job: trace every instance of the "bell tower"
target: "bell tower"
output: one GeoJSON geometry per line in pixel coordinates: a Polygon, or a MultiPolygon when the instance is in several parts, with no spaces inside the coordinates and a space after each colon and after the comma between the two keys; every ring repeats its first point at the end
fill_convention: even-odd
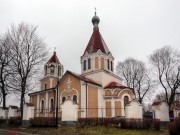
{"type": "Polygon", "coordinates": [[[40,80],[41,84],[41,90],[46,90],[54,88],[57,84],[57,81],[61,78],[62,78],[64,70],[63,66],[60,62],[57,56],[55,50],[53,54],[51,57],[48,61],[44,66],[44,75],[43,79],[40,80]]]}
{"type": "Polygon", "coordinates": [[[114,58],[111,53],[106,44],[103,38],[100,33],[99,28],[100,18],[96,15],[96,11],[95,10],[95,14],[92,19],[93,28],[93,32],[86,48],[82,56],[81,57],[81,72],[82,76],[83,76],[96,82],[104,87],[113,82],[115,82],[121,84],[122,79],[114,74],[114,58]]]}
{"type": "Polygon", "coordinates": [[[93,32],[88,44],[85,50],[83,55],[81,57],[81,73],[84,75],[94,71],[100,70],[104,70],[111,73],[114,73],[114,58],[112,55],[105,42],[99,31],[99,26],[100,18],[96,15],[96,11],[95,14],[92,19],[93,28],[93,32]]]}
{"type": "Polygon", "coordinates": [[[52,77],[59,78],[59,79],[63,76],[63,72],[64,72],[63,66],[60,62],[57,56],[55,50],[52,56],[46,64],[45,63],[44,70],[44,75],[45,79],[47,77],[52,77]]]}

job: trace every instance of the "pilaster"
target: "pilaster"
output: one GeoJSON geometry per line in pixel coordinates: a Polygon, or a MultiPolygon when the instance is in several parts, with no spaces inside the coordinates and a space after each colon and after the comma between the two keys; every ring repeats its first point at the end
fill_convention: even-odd
{"type": "Polygon", "coordinates": [[[111,109],[112,117],[115,117],[115,107],[114,98],[112,98],[111,105],[111,109]]]}

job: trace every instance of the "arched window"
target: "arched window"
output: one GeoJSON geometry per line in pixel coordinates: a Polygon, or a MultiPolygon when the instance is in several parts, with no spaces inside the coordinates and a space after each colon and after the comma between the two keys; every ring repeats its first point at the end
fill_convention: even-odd
{"type": "Polygon", "coordinates": [[[113,71],[113,62],[111,60],[111,71],[113,71]]]}
{"type": "Polygon", "coordinates": [[[77,103],[77,96],[75,94],[73,97],[73,102],[76,103],[77,103]]]}
{"type": "Polygon", "coordinates": [[[48,89],[47,88],[47,84],[44,84],[44,90],[48,89]]]}
{"type": "Polygon", "coordinates": [[[53,74],[54,74],[54,67],[55,69],[54,65],[51,65],[50,68],[50,73],[53,74]]]}
{"type": "Polygon", "coordinates": [[[110,67],[109,64],[109,58],[107,61],[107,65],[108,71],[110,67]]]}
{"type": "Polygon", "coordinates": [[[66,99],[65,97],[62,97],[62,103],[64,103],[66,99]]]}
{"type": "Polygon", "coordinates": [[[99,69],[99,62],[98,57],[95,57],[95,68],[98,69],[99,69]]]}
{"type": "Polygon", "coordinates": [[[104,58],[102,56],[101,61],[101,69],[104,69],[104,58]]]}
{"type": "Polygon", "coordinates": [[[128,104],[129,100],[129,98],[130,97],[126,96],[124,98],[124,107],[128,104]]]}
{"type": "Polygon", "coordinates": [[[45,67],[45,75],[47,75],[47,64],[45,67]]]}
{"type": "Polygon", "coordinates": [[[44,112],[44,100],[42,100],[41,103],[41,112],[44,112]]]}
{"type": "Polygon", "coordinates": [[[86,69],[86,60],[84,60],[84,65],[83,63],[84,67],[84,72],[86,69]]]}
{"type": "Polygon", "coordinates": [[[91,69],[91,59],[89,57],[88,62],[88,69],[91,69]]]}
{"type": "Polygon", "coordinates": [[[53,111],[54,107],[54,100],[52,98],[50,101],[50,111],[53,111]]]}
{"type": "Polygon", "coordinates": [[[59,65],[58,70],[58,76],[61,76],[61,67],[59,65]]]}

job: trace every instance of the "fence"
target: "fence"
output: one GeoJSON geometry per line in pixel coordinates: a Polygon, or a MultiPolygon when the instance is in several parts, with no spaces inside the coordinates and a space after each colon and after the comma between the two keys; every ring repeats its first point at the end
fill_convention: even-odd
{"type": "MultiPolygon", "coordinates": [[[[106,117],[110,118],[113,117],[124,117],[125,115],[125,108],[78,108],[77,113],[78,113],[78,117],[106,117]]],[[[34,109],[34,117],[56,117],[56,111],[54,108],[53,110],[47,109],[34,109]]],[[[62,117],[62,108],[58,108],[58,117],[62,117]]]]}

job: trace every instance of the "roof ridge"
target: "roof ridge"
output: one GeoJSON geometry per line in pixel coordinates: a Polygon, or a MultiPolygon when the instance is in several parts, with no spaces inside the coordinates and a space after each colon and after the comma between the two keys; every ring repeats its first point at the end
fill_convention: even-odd
{"type": "Polygon", "coordinates": [[[106,86],[105,85],[105,89],[108,88],[122,88],[123,89],[128,88],[132,90],[134,90],[132,88],[125,86],[117,82],[113,81],[111,82],[106,86]]]}

